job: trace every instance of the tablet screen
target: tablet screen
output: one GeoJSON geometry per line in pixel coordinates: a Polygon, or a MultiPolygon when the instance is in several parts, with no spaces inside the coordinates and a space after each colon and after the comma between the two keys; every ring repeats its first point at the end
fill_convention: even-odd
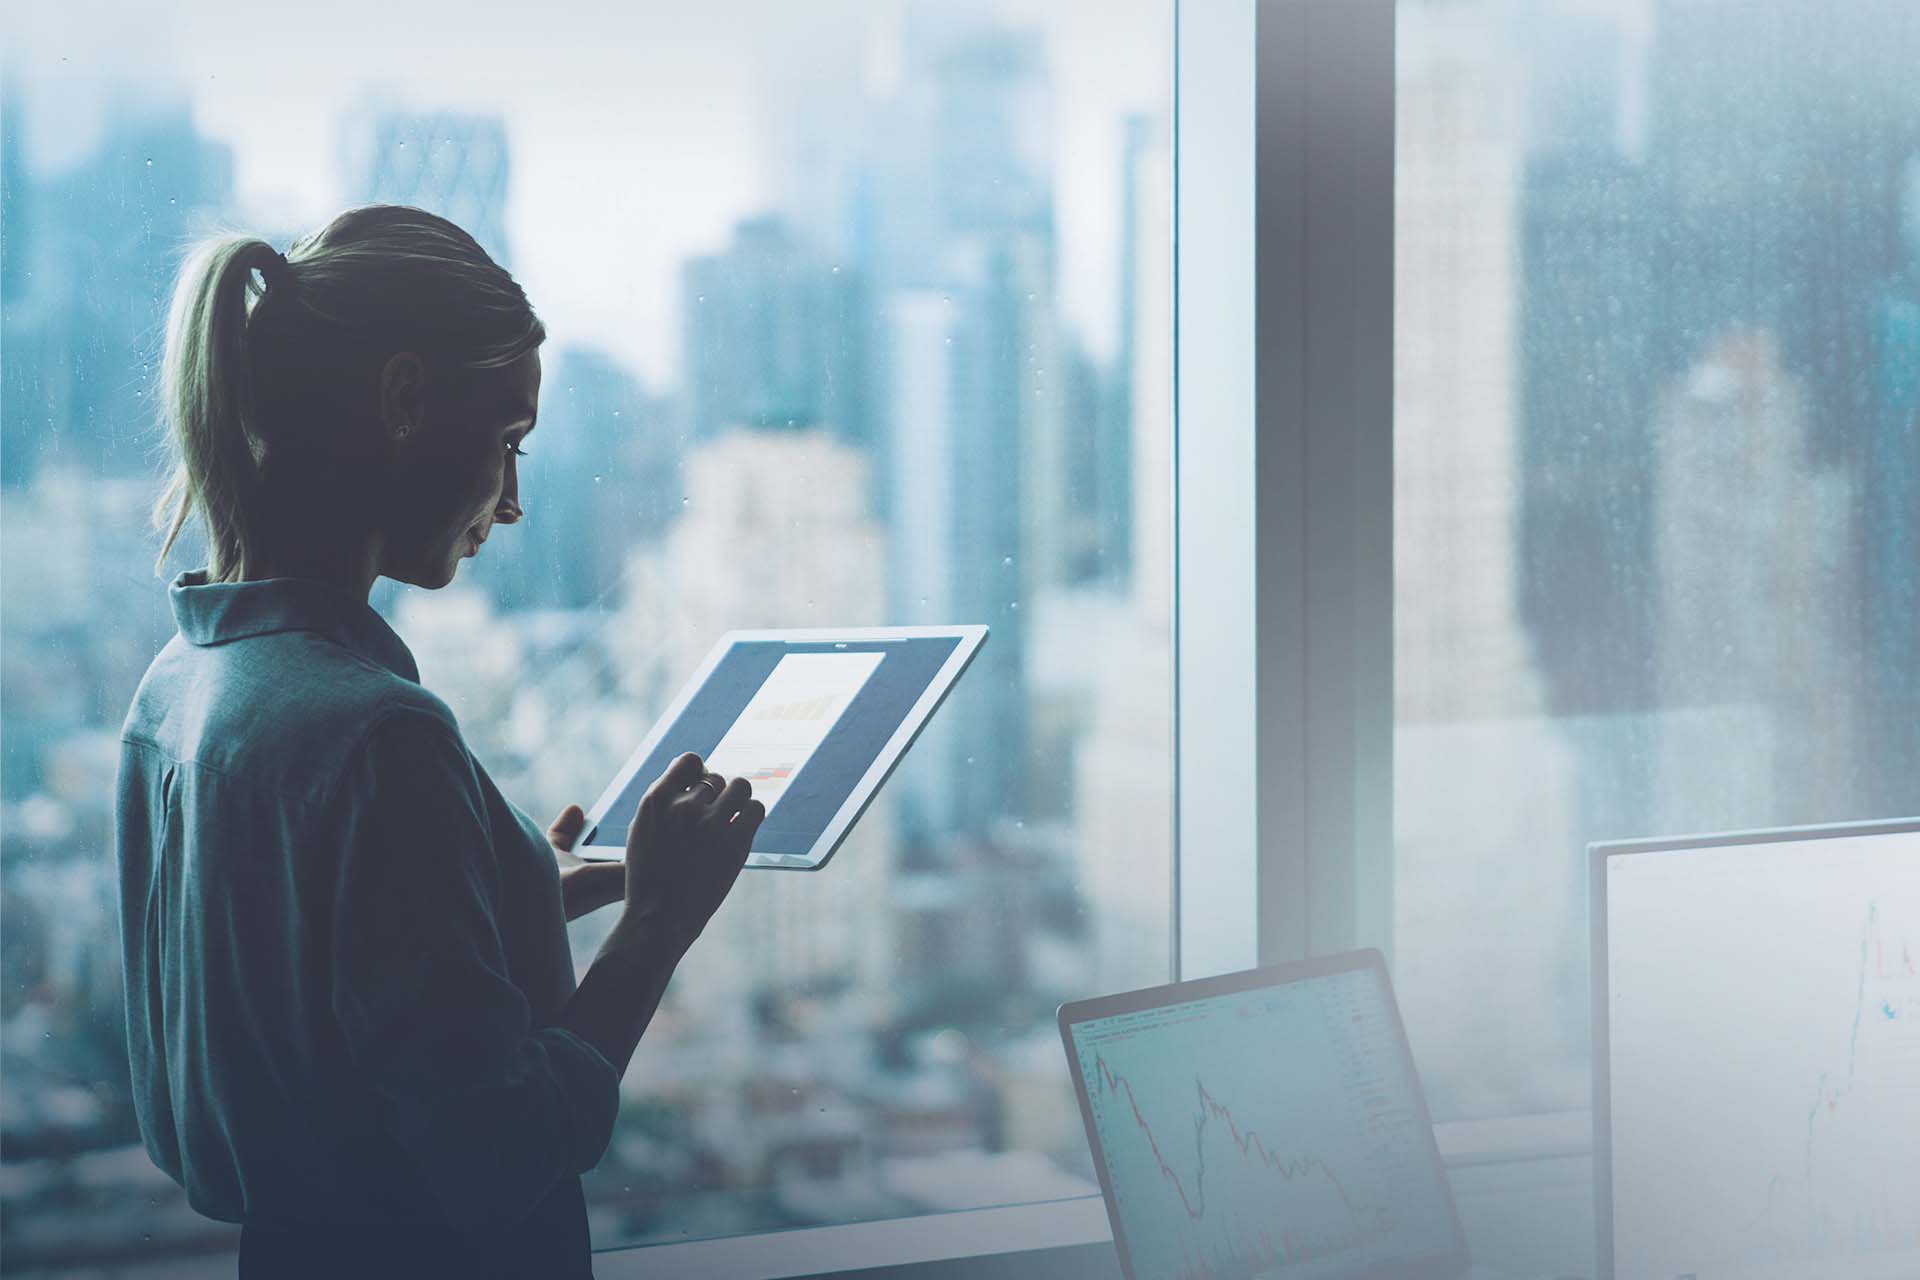
{"type": "Polygon", "coordinates": [[[700,754],[713,772],[746,778],[768,812],[752,847],[755,854],[806,856],[813,850],[962,641],[957,635],[806,642],[778,640],[740,641],[730,646],[672,721],[603,815],[587,844],[618,848],[646,790],[678,755],[690,751],[700,754]]]}

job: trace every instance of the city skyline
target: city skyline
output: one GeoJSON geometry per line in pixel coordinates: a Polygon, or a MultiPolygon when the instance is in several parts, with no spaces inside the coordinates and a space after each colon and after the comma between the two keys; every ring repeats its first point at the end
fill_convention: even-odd
{"type": "MultiPolygon", "coordinates": [[[[1078,845],[1074,755],[1088,731],[1089,697],[1166,687],[1165,592],[1116,644],[1126,685],[1092,688],[1066,663],[1058,625],[1082,614],[1043,607],[1058,593],[1102,592],[1123,607],[1128,546],[1166,566],[1113,489],[1154,479],[1128,463],[1133,425],[1116,415],[1116,382],[1149,414],[1166,414],[1168,391],[1144,384],[1099,354],[1061,316],[1063,215],[1055,146],[1044,135],[1058,96],[1046,37],[1036,25],[924,16],[877,41],[896,47],[905,77],[854,100],[888,127],[850,137],[781,195],[734,208],[668,266],[679,293],[668,309],[693,361],[650,375],[618,336],[570,327],[536,280],[539,238],[525,233],[520,195],[541,151],[510,106],[476,110],[456,99],[369,102],[331,121],[329,177],[342,201],[397,200],[435,209],[474,231],[526,284],[550,334],[540,429],[520,470],[526,518],[438,593],[378,583],[372,597],[457,715],[477,757],[532,812],[589,800],[715,635],[730,627],[952,619],[990,621],[988,651],[874,806],[831,871],[817,878],[750,876],[679,980],[627,1081],[621,1122],[603,1167],[587,1181],[604,1240],[669,1234],[695,1220],[704,1235],[1084,1193],[1093,1189],[1072,1131],[1047,1117],[1063,1084],[1037,1065],[1047,1010],[1100,978],[1089,942],[1084,881],[1097,863],[1078,845]],[[764,552],[716,578],[712,548],[764,541],[764,552]]],[[[62,609],[52,617],[7,620],[7,854],[2,865],[17,974],[35,976],[6,995],[3,1048],[14,1059],[100,1081],[85,1119],[68,1128],[65,1094],[36,1070],[6,1117],[10,1150],[124,1143],[133,1135],[116,1083],[116,980],[104,930],[68,927],[81,900],[103,903],[112,704],[166,637],[165,597],[140,554],[152,405],[126,367],[143,348],[138,320],[73,287],[61,265],[109,242],[157,309],[177,247],[209,224],[248,206],[253,163],[245,142],[215,135],[196,102],[110,115],[98,148],[63,173],[34,164],[21,136],[37,100],[9,84],[8,167],[8,566],[19,549],[45,546],[28,582],[62,609]],[[77,681],[23,682],[30,666],[84,651],[99,692],[76,704],[77,681]],[[60,823],[88,856],[55,870],[42,853],[60,823]],[[111,541],[15,536],[53,523],[111,530],[111,541]],[[97,613],[111,595],[139,599],[118,628],[97,613]],[[133,174],[134,202],[90,200],[133,174]],[[93,563],[95,553],[125,560],[125,581],[93,563]]],[[[1165,209],[1141,214],[1132,187],[1167,204],[1163,80],[1103,121],[1114,224],[1145,221],[1132,245],[1109,245],[1092,267],[1149,290],[1146,310],[1115,298],[1145,351],[1146,384],[1170,376],[1165,209]],[[1161,150],[1128,157],[1124,140],[1158,120],[1161,150]]],[[[92,1236],[85,1208],[64,1201],[57,1163],[31,1166],[0,1202],[10,1221],[32,1216],[29,1257],[130,1247],[92,1236]]],[[[1123,744],[1124,777],[1148,790],[1128,812],[1144,826],[1171,808],[1152,803],[1167,735],[1123,744]]],[[[140,1213],[177,1247],[211,1247],[213,1225],[140,1213]]],[[[113,1174],[111,1195],[171,1203],[143,1163],[113,1174]]],[[[621,264],[575,261],[575,289],[619,284],[621,264]]],[[[1165,968],[1162,944],[1124,952],[1128,975],[1165,968]]],[[[588,919],[569,932],[583,964],[606,924],[588,919]]],[[[1165,842],[1145,842],[1130,865],[1166,867],[1165,842]]],[[[1163,877],[1147,874],[1116,889],[1152,897],[1163,877]]]]}
{"type": "MultiPolygon", "coordinates": [[[[117,991],[98,951],[116,724],[135,679],[173,629],[144,521],[156,433],[145,378],[174,255],[207,214],[240,215],[276,241],[361,198],[414,198],[486,231],[550,324],[541,420],[520,473],[530,515],[437,593],[379,583],[374,594],[492,774],[539,819],[596,793],[716,634],[729,626],[988,621],[994,637],[825,879],[755,876],[710,940],[733,951],[675,987],[628,1080],[621,1128],[591,1189],[598,1242],[741,1231],[943,1209],[1083,1185],[1088,1169],[1048,1025],[1053,1001],[1166,977],[1173,795],[1174,168],[1163,6],[1135,4],[1127,49],[1088,82],[1090,0],[997,23],[920,4],[833,3],[779,61],[788,15],[740,32],[737,8],[686,15],[686,62],[634,97],[606,71],[662,61],[627,38],[648,20],[542,26],[510,51],[489,28],[473,67],[586,41],[569,108],[536,99],[550,86],[434,71],[401,96],[368,97],[272,45],[272,25],[209,32],[204,11],[160,43],[179,94],[128,101],[58,167],[21,136],[63,121],[58,71],[8,82],[0,149],[6,193],[6,734],[0,742],[9,977],[0,1040],[19,1081],[6,1115],[10,1149],[47,1153],[0,1197],[12,1248],[20,1204],[60,1205],[72,1152],[131,1138],[113,1094],[117,991]],[[737,955],[760,942],[790,963],[791,982],[737,955]],[[280,68],[286,101],[241,119],[280,68]]],[[[1592,838],[1873,813],[1920,796],[1920,646],[1913,643],[1920,456],[1920,110],[1851,150],[1843,124],[1767,104],[1776,139],[1734,163],[1711,145],[1726,79],[1688,74],[1740,19],[1733,3],[1402,3],[1396,190],[1393,934],[1406,1019],[1440,1119],[1575,1108],[1586,1089],[1582,848],[1592,838]],[[1842,254],[1819,314],[1846,314],[1840,353],[1809,340],[1806,273],[1842,254]],[[1817,172],[1854,165],[1871,200],[1834,218],[1817,172]],[[1836,218],[1865,248],[1816,244],[1836,218]]],[[[398,17],[374,78],[406,66],[448,8],[398,17]]],[[[1741,57],[1785,59],[1812,0],[1792,0],[1741,57]]],[[[133,1158],[92,1175],[130,1206],[167,1189],[133,1158]]],[[[81,1211],[27,1241],[36,1250],[99,1248],[81,1211]]],[[[575,955],[591,954],[602,921],[574,927],[575,955]]],[[[1844,65],[1860,33],[1818,46],[1844,65]]]]}
{"type": "Polygon", "coordinates": [[[6,76],[29,105],[25,149],[34,168],[55,175],[86,160],[122,111],[184,106],[205,137],[231,149],[237,178],[234,199],[241,225],[275,238],[307,233],[352,202],[357,179],[341,149],[341,132],[368,112],[454,112],[502,117],[517,171],[504,229],[516,245],[515,271],[558,344],[594,345],[614,353],[651,388],[675,387],[681,368],[678,271],[687,258],[721,250],[741,220],[810,201],[793,179],[799,156],[831,153],[839,165],[862,144],[854,125],[900,87],[911,26],[1011,24],[1041,33],[1060,107],[1043,126],[1061,175],[1062,307],[1091,350],[1112,354],[1120,215],[1112,200],[1121,164],[1111,123],[1131,111],[1162,111],[1171,91],[1170,8],[1149,0],[1064,0],[1027,10],[1011,3],[956,12],[925,0],[840,0],[795,11],[742,1],[675,12],[669,54],[644,8],[614,7],[535,27],[450,0],[396,7],[360,0],[330,11],[331,30],[382,29],[388,39],[355,47],[350,75],[311,55],[312,30],[287,10],[249,11],[244,20],[225,19],[218,6],[177,1],[106,20],[83,3],[16,14],[6,76]],[[421,56],[465,19],[460,60],[421,56]],[[622,87],[620,96],[581,91],[581,79],[622,87]],[[605,142],[611,131],[625,152],[614,163],[605,142]]]}

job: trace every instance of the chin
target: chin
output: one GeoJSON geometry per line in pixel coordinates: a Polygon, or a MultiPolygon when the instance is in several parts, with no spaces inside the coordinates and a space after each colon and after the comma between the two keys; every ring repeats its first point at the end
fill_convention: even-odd
{"type": "Polygon", "coordinates": [[[428,590],[437,590],[451,584],[457,575],[459,560],[455,559],[433,566],[410,566],[398,572],[391,572],[386,575],[406,585],[428,590]]]}

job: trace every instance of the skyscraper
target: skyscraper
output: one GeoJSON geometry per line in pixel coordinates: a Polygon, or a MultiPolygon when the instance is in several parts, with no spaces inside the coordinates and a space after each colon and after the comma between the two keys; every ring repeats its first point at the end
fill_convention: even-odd
{"type": "Polygon", "coordinates": [[[1500,718],[1538,713],[1542,694],[1516,601],[1515,527],[1520,498],[1515,397],[1519,286],[1515,254],[1523,141],[1513,60],[1498,46],[1478,13],[1412,5],[1401,13],[1395,228],[1395,700],[1399,722],[1500,718]]]}
{"type": "MultiPolygon", "coordinates": [[[[728,430],[692,449],[686,459],[687,506],[657,551],[639,553],[657,564],[634,579],[652,586],[626,601],[626,613],[644,615],[622,629],[658,635],[675,680],[684,678],[724,632],[738,628],[877,625],[884,617],[886,536],[871,517],[866,457],[825,427],[728,430]]],[[[744,874],[708,932],[722,935],[702,947],[707,960],[682,977],[697,1009],[741,1008],[757,994],[850,980],[863,992],[883,987],[878,968],[888,963],[884,906],[891,869],[891,826],[884,793],[858,825],[828,873],[814,876],[752,870],[744,874]]]]}
{"type": "Polygon", "coordinates": [[[1869,673],[1865,720],[1872,745],[1872,811],[1898,812],[1913,808],[1914,764],[1920,760],[1920,636],[1915,633],[1920,613],[1920,461],[1920,156],[1915,156],[1907,196],[1909,266],[1889,288],[1879,305],[1874,396],[1876,409],[1873,433],[1863,461],[1860,505],[1862,576],[1870,586],[1865,601],[1865,665],[1869,673]]]}
{"type": "Polygon", "coordinates": [[[1024,415],[1017,299],[1008,297],[1006,258],[982,253],[940,290],[896,291],[884,316],[888,333],[889,413],[895,432],[889,454],[893,541],[891,579],[892,615],[907,624],[987,623],[992,636],[902,777],[903,814],[926,834],[987,834],[995,820],[1025,812],[1027,721],[1024,596],[1031,578],[1023,565],[1026,502],[1020,433],[1024,415]]]}
{"type": "Polygon", "coordinates": [[[445,217],[465,229],[498,264],[511,267],[505,217],[511,176],[508,139],[502,118],[451,111],[409,111],[384,109],[357,113],[347,118],[342,131],[342,157],[347,187],[362,201],[411,205],[445,217]]]}
{"type": "Polygon", "coordinates": [[[1780,822],[1811,822],[1833,817],[1835,804],[1858,794],[1856,716],[1860,695],[1853,600],[1859,588],[1850,566],[1856,508],[1849,468],[1820,459],[1813,440],[1807,387],[1785,371],[1778,339],[1762,330],[1726,333],[1688,370],[1662,390],[1657,417],[1655,466],[1665,479],[1653,508],[1658,584],[1656,664],[1658,703],[1667,721],[1657,741],[1657,829],[1700,829],[1759,796],[1780,822]],[[1712,715],[1711,752],[1690,748],[1685,719],[1712,715]]]}
{"type": "Polygon", "coordinates": [[[1092,692],[1090,722],[1076,752],[1074,784],[1078,881],[1089,898],[1093,982],[1107,990],[1160,981],[1167,969],[1171,919],[1169,904],[1173,820],[1172,626],[1174,541],[1171,472],[1173,441],[1173,312],[1172,155],[1166,130],[1128,128],[1129,164],[1123,167],[1127,262],[1123,336],[1127,446],[1131,464],[1125,601],[1091,644],[1083,639],[1092,692]]]}
{"type": "Polygon", "coordinates": [[[160,433],[154,396],[164,319],[183,245],[205,230],[204,220],[232,196],[232,160],[228,149],[199,135],[185,102],[111,113],[98,148],[75,167],[41,179],[33,175],[21,148],[19,103],[9,102],[0,150],[5,166],[0,216],[5,242],[4,366],[0,374],[7,426],[0,477],[9,486],[26,483],[44,461],[64,461],[107,475],[148,470],[160,433]]]}
{"type": "Polygon", "coordinates": [[[683,272],[682,323],[689,424],[693,440],[705,441],[731,426],[830,425],[838,437],[866,450],[875,448],[867,397],[870,375],[867,360],[869,315],[856,273],[830,261],[777,216],[763,216],[739,223],[726,250],[690,261],[683,272]]]}
{"type": "Polygon", "coordinates": [[[585,608],[609,599],[633,549],[658,542],[682,508],[680,441],[672,405],[647,391],[630,371],[597,347],[566,347],[545,353],[540,419],[517,470],[525,519],[468,566],[462,576],[486,587],[503,608],[585,608]]]}
{"type": "Polygon", "coordinates": [[[907,21],[902,88],[875,115],[851,240],[880,298],[879,360],[885,392],[885,462],[895,549],[890,578],[894,617],[902,621],[988,623],[994,634],[900,786],[905,817],[932,834],[987,834],[992,822],[1026,812],[1025,779],[1030,775],[1023,598],[1071,577],[1074,543],[1063,389],[1056,315],[1051,165],[1045,128],[1051,91],[1039,34],[1004,28],[970,13],[915,9],[907,21]]]}
{"type": "MultiPolygon", "coordinates": [[[[1899,0],[1862,0],[1841,10],[1810,0],[1756,6],[1735,0],[1659,4],[1649,69],[1645,162],[1624,159],[1606,143],[1618,132],[1588,118],[1613,111],[1605,79],[1575,77],[1583,101],[1564,137],[1546,137],[1528,172],[1523,198],[1521,602],[1559,712],[1616,711],[1648,707],[1657,685],[1651,664],[1657,574],[1652,511],[1657,498],[1655,396],[1731,331],[1763,331],[1777,336],[1783,371],[1805,390],[1809,445],[1821,461],[1841,460],[1861,483],[1860,500],[1871,510],[1882,477],[1865,466],[1876,417],[1876,300],[1898,268],[1901,166],[1920,146],[1920,79],[1910,73],[1915,51],[1910,7],[1899,0]]],[[[1614,37],[1594,25],[1588,46],[1614,37]]]]}

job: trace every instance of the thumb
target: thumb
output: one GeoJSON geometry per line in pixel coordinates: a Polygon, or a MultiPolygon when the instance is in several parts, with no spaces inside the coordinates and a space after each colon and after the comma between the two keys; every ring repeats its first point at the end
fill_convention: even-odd
{"type": "Polygon", "coordinates": [[[585,811],[578,804],[569,804],[553,821],[547,830],[547,839],[557,850],[571,851],[584,829],[586,821],[585,811]]]}

